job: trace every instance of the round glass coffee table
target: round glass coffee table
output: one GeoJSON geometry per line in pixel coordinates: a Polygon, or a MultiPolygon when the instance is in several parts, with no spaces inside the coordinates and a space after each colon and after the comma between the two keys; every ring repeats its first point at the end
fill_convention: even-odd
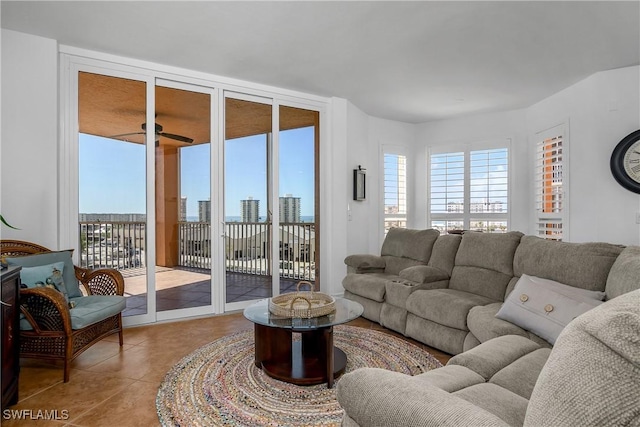
{"type": "Polygon", "coordinates": [[[328,315],[314,318],[288,318],[275,316],[269,312],[268,305],[269,299],[261,300],[244,309],[244,316],[255,324],[255,365],[268,375],[279,380],[299,385],[311,385],[325,383],[331,388],[335,379],[344,373],[347,359],[345,353],[333,344],[333,326],[348,322],[360,316],[364,310],[362,304],[343,298],[335,298],[336,311],[328,315]],[[300,333],[300,338],[295,337],[293,333],[300,333]]]}

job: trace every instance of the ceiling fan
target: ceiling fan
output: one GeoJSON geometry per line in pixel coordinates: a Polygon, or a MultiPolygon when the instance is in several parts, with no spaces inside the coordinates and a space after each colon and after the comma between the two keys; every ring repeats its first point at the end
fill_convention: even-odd
{"type": "MultiPolygon", "coordinates": [[[[155,122],[155,131],[156,141],[158,141],[159,137],[163,137],[179,141],[186,143],[193,143],[193,139],[185,136],[169,133],[163,132],[163,126],[155,122]]],[[[133,135],[146,135],[147,123],[142,123],[141,127],[143,131],[141,132],[135,132],[129,133],[110,136],[109,138],[120,138],[133,135]]]]}

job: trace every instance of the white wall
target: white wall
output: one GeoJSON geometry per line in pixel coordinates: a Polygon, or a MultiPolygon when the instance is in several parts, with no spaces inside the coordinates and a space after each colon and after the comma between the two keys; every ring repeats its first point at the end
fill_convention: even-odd
{"type": "Polygon", "coordinates": [[[431,146],[449,145],[511,139],[510,167],[510,230],[518,230],[527,233],[529,228],[528,195],[522,188],[528,188],[528,174],[530,161],[528,156],[525,120],[525,110],[513,110],[505,112],[486,114],[426,123],[417,126],[415,161],[417,163],[415,179],[415,197],[417,224],[417,228],[427,228],[427,178],[428,150],[431,146]]]}
{"type": "Polygon", "coordinates": [[[326,167],[321,165],[321,176],[320,191],[325,197],[321,207],[323,213],[320,219],[322,240],[320,264],[324,267],[322,271],[328,271],[329,277],[321,277],[322,292],[338,295],[343,293],[341,282],[344,276],[346,267],[343,262],[344,258],[351,252],[347,245],[348,226],[347,221],[347,203],[351,188],[343,184],[348,177],[347,147],[349,138],[347,121],[348,101],[340,98],[332,98],[329,114],[330,128],[332,144],[326,158],[326,167]]]}
{"type": "MultiPolygon", "coordinates": [[[[370,117],[348,101],[340,98],[331,99],[328,117],[331,143],[323,157],[321,190],[326,201],[322,211],[323,237],[322,261],[325,292],[342,293],[341,281],[346,270],[342,261],[346,255],[354,253],[378,253],[381,245],[382,211],[381,146],[386,144],[407,147],[409,158],[409,195],[413,201],[409,207],[409,225],[416,228],[426,227],[426,171],[428,146],[452,143],[465,143],[496,138],[511,138],[511,208],[511,228],[530,233],[532,202],[529,187],[532,165],[528,135],[569,118],[571,157],[571,222],[570,241],[598,240],[627,244],[639,244],[640,232],[634,214],[640,210],[640,197],[620,187],[612,178],[608,168],[610,152],[620,139],[640,126],[638,66],[597,74],[526,109],[413,125],[370,117]],[[358,163],[367,169],[367,200],[359,203],[352,200],[352,174],[358,163]],[[351,221],[348,220],[348,206],[351,210],[351,221]]],[[[0,213],[23,230],[17,231],[1,227],[2,237],[33,241],[58,249],[58,94],[57,41],[2,29],[2,104],[0,213]]]]}
{"type": "MultiPolygon", "coordinates": [[[[383,218],[383,181],[384,177],[383,162],[383,146],[390,146],[399,147],[405,151],[409,157],[408,172],[408,192],[413,191],[413,181],[412,176],[414,168],[412,161],[415,137],[415,125],[372,117],[363,112],[348,101],[347,120],[348,124],[347,163],[346,178],[345,182],[348,188],[347,237],[348,254],[361,253],[368,253],[379,254],[384,237],[383,218]],[[366,170],[366,201],[353,201],[353,172],[359,165],[366,170]]],[[[413,218],[410,211],[408,217],[409,227],[413,218]]]]}
{"type": "Polygon", "coordinates": [[[568,121],[569,135],[568,153],[569,163],[569,236],[568,240],[576,242],[593,241],[604,241],[623,244],[640,244],[640,225],[635,223],[635,214],[640,211],[640,196],[621,187],[611,175],[609,163],[612,151],[620,140],[633,131],[640,129],[640,67],[636,66],[598,73],[526,109],[527,132],[530,136],[563,121],[568,121]]]}
{"type": "MultiPolygon", "coordinates": [[[[344,179],[343,184],[346,190],[346,200],[347,210],[343,213],[347,219],[347,232],[345,236],[348,254],[361,253],[369,253],[369,235],[371,231],[369,227],[369,216],[375,213],[376,208],[372,200],[372,195],[375,190],[374,177],[376,173],[376,169],[373,165],[377,158],[377,154],[367,147],[369,134],[368,125],[368,116],[347,100],[347,121],[348,125],[346,147],[346,168],[340,175],[344,179]],[[366,201],[353,201],[353,170],[358,168],[358,164],[366,169],[366,201]]],[[[346,274],[346,267],[343,262],[341,272],[346,274]]]]}
{"type": "Polygon", "coordinates": [[[1,84],[2,122],[0,149],[0,211],[7,221],[22,230],[14,230],[1,226],[0,231],[2,239],[17,239],[35,242],[53,249],[58,249],[58,148],[57,144],[58,122],[58,65],[57,42],[53,40],[2,29],[2,71],[1,84]]]}

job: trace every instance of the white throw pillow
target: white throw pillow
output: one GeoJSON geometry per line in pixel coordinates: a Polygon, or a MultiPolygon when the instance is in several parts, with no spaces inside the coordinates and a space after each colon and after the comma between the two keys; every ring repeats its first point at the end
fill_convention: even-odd
{"type": "Polygon", "coordinates": [[[544,279],[523,274],[506,300],[496,315],[496,317],[510,322],[541,337],[553,345],[563,328],[576,317],[601,304],[604,297],[604,292],[590,291],[565,285],[548,279],[544,279]]]}

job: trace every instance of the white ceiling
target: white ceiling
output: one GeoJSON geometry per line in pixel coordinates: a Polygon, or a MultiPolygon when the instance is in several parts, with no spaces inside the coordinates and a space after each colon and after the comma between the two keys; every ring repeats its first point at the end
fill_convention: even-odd
{"type": "Polygon", "coordinates": [[[417,123],[477,113],[526,107],[598,71],[633,65],[640,63],[640,2],[581,1],[559,2],[354,2],[156,2],[60,2],[56,1],[30,2],[1,1],[1,27],[55,39],[63,44],[327,96],[345,97],[368,114],[382,118],[417,123]]]}

